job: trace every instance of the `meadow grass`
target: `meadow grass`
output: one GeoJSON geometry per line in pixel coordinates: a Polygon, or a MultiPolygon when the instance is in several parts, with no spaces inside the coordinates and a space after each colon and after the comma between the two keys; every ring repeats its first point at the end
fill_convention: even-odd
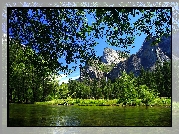
{"type": "MultiPolygon", "coordinates": [[[[49,101],[41,102],[35,102],[35,104],[42,105],[72,105],[89,106],[121,106],[125,105],[122,103],[119,103],[118,100],[120,99],[111,99],[113,100],[105,99],[75,99],[69,98],[71,99],[58,99],[49,101]]],[[[152,101],[148,103],[148,105],[153,106],[166,106],[164,105],[170,106],[171,104],[171,98],[167,98],[163,97],[161,98],[157,98],[152,101]]],[[[142,103],[142,99],[134,99],[136,100],[132,100],[124,104],[128,106],[142,106],[147,104],[142,103]]],[[[177,104],[173,104],[175,105],[179,108],[178,102],[177,104]]]]}

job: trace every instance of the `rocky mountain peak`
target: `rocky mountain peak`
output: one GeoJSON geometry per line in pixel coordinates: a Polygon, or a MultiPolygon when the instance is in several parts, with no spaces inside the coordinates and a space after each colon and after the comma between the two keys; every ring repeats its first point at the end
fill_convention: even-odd
{"type": "Polygon", "coordinates": [[[120,52],[121,51],[117,51],[107,47],[105,49],[104,47],[103,55],[101,59],[101,63],[102,62],[106,64],[111,65],[112,63],[116,64],[120,62],[120,61],[124,61],[126,59],[124,58],[120,58],[119,54],[120,52]]]}
{"type": "Polygon", "coordinates": [[[89,78],[95,78],[99,79],[106,76],[110,79],[114,79],[118,77],[120,77],[122,71],[126,71],[127,73],[132,72],[133,72],[135,76],[139,75],[142,67],[145,69],[151,70],[155,69],[155,65],[158,60],[162,65],[164,61],[167,61],[171,59],[171,36],[167,36],[169,37],[162,37],[160,42],[159,43],[155,45],[151,45],[155,38],[151,38],[150,40],[145,39],[144,43],[136,54],[132,54],[130,57],[126,58],[122,58],[121,59],[120,54],[126,54],[123,52],[117,51],[110,48],[105,48],[103,52],[103,56],[101,57],[101,61],[100,61],[103,65],[104,66],[108,66],[114,64],[112,63],[116,64],[107,74],[97,69],[98,64],[97,64],[99,61],[95,64],[95,66],[86,65],[81,72],[81,76],[83,76],[83,74],[87,73],[89,74],[89,78]]]}
{"type": "Polygon", "coordinates": [[[162,65],[164,61],[167,61],[171,59],[171,36],[167,37],[163,37],[161,38],[161,42],[156,45],[151,45],[154,40],[154,38],[153,38],[149,40],[145,40],[139,51],[135,54],[131,55],[126,61],[118,63],[117,67],[112,69],[110,73],[109,71],[108,77],[111,79],[114,79],[120,76],[121,75],[121,71],[124,71],[124,69],[127,73],[132,72],[133,72],[135,76],[139,75],[141,67],[142,67],[145,69],[151,70],[155,69],[155,64],[158,60],[162,65]]]}

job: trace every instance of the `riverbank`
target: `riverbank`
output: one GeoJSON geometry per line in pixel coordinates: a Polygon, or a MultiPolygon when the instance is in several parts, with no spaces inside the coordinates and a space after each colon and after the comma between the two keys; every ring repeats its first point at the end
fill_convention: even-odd
{"type": "Polygon", "coordinates": [[[60,99],[48,101],[42,102],[35,102],[35,104],[42,105],[71,105],[88,106],[146,106],[144,105],[151,106],[171,106],[171,99],[169,98],[164,97],[160,98],[157,98],[152,101],[148,103],[145,103],[141,100],[143,99],[138,99],[132,100],[126,103],[121,103],[117,102],[120,100],[116,99],[111,100],[105,99],[96,99],[98,100],[92,99],[71,99],[73,98],[67,99],[60,99]]]}

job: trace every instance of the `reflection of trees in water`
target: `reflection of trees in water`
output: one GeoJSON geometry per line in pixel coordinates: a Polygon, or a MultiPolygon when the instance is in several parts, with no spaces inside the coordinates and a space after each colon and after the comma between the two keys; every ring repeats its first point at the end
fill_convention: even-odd
{"type": "Polygon", "coordinates": [[[66,116],[59,116],[61,117],[54,118],[54,122],[52,124],[53,127],[54,125],[57,126],[79,126],[80,124],[80,122],[76,119],[72,117],[66,116]]]}

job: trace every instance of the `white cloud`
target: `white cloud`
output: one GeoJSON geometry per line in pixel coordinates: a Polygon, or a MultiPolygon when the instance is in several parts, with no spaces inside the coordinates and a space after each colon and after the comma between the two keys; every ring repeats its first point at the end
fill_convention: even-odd
{"type": "Polygon", "coordinates": [[[77,79],[81,76],[79,75],[76,76],[72,77],[71,76],[72,80],[73,80],[77,79]]]}
{"type": "Polygon", "coordinates": [[[79,75],[75,76],[69,77],[64,76],[63,78],[59,79],[57,80],[59,80],[59,84],[63,83],[61,82],[68,83],[69,79],[70,79],[74,80],[79,78],[81,76],[79,75]]]}
{"type": "Polygon", "coordinates": [[[59,84],[62,84],[64,81],[64,83],[68,83],[68,80],[70,79],[63,79],[59,81],[59,84]]]}
{"type": "Polygon", "coordinates": [[[67,75],[61,74],[59,75],[55,75],[55,79],[60,82],[58,83],[61,84],[61,81],[65,80],[66,78],[67,80],[67,75]]]}

